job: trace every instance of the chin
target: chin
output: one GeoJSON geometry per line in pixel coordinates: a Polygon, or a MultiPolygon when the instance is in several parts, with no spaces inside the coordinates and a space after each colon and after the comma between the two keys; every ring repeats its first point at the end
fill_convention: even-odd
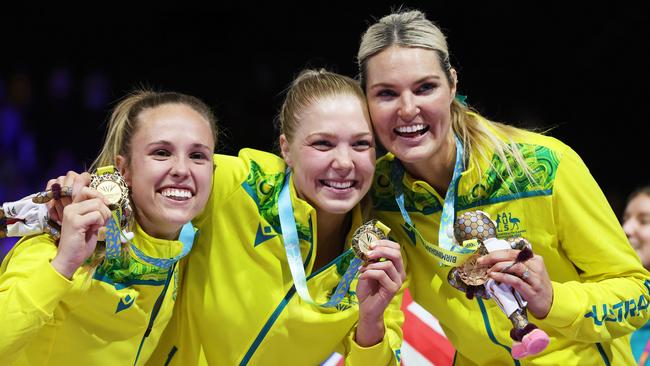
{"type": "Polygon", "coordinates": [[[426,160],[430,158],[432,154],[431,148],[427,146],[407,147],[400,146],[393,150],[393,154],[401,161],[405,163],[415,163],[422,160],[426,160]]]}
{"type": "Polygon", "coordinates": [[[331,214],[346,214],[352,210],[360,200],[345,200],[347,201],[324,202],[318,206],[320,210],[324,211],[331,214]]]}

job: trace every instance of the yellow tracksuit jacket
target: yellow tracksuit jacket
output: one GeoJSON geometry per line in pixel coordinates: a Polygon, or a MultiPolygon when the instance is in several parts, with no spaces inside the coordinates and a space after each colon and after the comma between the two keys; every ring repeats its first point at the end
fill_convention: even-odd
{"type": "MultiPolygon", "coordinates": [[[[149,364],[194,365],[198,362],[216,365],[318,365],[335,351],[347,356],[347,363],[353,365],[397,365],[401,343],[403,315],[400,310],[401,292],[394,299],[385,314],[386,335],[381,343],[368,348],[359,347],[353,340],[358,314],[358,300],[355,292],[357,280],[353,281],[350,290],[337,307],[327,308],[306,304],[296,293],[283,244],[278,214],[278,196],[284,182],[286,165],[277,155],[244,148],[238,157],[215,155],[216,167],[212,194],[205,211],[194,222],[201,232],[190,256],[182,290],[173,318],[149,364]]],[[[348,238],[345,251],[328,265],[315,271],[313,267],[318,247],[315,209],[297,197],[292,183],[291,195],[308,285],[311,295],[317,303],[324,303],[329,299],[353,257],[348,238]]],[[[362,223],[359,207],[354,210],[353,230],[362,223]]]]}
{"type": "MultiPolygon", "coordinates": [[[[379,219],[394,229],[391,233],[401,243],[409,264],[407,271],[411,292],[415,300],[438,318],[447,336],[456,348],[455,365],[634,365],[628,335],[648,320],[648,304],[649,278],[629,244],[606,199],[579,156],[565,144],[553,138],[527,132],[518,144],[538,184],[531,184],[521,170],[514,170],[514,180],[496,157],[492,158],[493,168],[486,161],[479,176],[477,166],[470,165],[462,174],[458,185],[456,205],[457,215],[469,210],[483,210],[496,221],[499,237],[523,236],[531,242],[535,253],[542,256],[552,282],[554,296],[550,314],[540,321],[529,315],[530,320],[548,333],[552,341],[543,353],[517,361],[512,359],[510,353],[511,340],[509,334],[512,324],[493,300],[467,299],[464,293],[452,287],[446,279],[451,267],[441,267],[428,248],[403,226],[404,221],[396,203],[390,173],[394,158],[390,153],[379,160],[373,186],[373,201],[379,219]]],[[[430,243],[437,243],[443,197],[425,182],[413,178],[406,173],[402,181],[406,208],[415,226],[430,243]]]]}
{"type": "MultiPolygon", "coordinates": [[[[177,293],[178,268],[170,276],[170,269],[163,269],[143,263],[133,256],[126,276],[121,271],[118,278],[114,275],[120,268],[99,268],[91,280],[79,269],[70,281],[60,275],[50,264],[57,251],[54,241],[48,234],[22,238],[6,256],[0,268],[0,353],[0,365],[133,365],[137,356],[139,365],[144,364],[154,349],[158,339],[170,318],[177,293]],[[138,356],[138,350],[152,317],[152,310],[167,281],[169,286],[152,328],[138,356]]],[[[133,242],[146,255],[159,258],[170,258],[180,254],[182,247],[182,242],[157,239],[149,236],[136,225],[133,242]]]]}

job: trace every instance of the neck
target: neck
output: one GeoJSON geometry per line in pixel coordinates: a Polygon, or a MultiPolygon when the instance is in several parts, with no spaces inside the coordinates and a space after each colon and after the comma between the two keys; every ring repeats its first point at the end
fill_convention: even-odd
{"type": "Polygon", "coordinates": [[[440,196],[444,198],[452,179],[455,165],[456,155],[456,150],[455,143],[448,143],[435,154],[427,159],[422,159],[411,163],[402,162],[406,170],[415,178],[423,180],[436,190],[440,196]]]}
{"type": "Polygon", "coordinates": [[[342,253],[345,244],[345,240],[351,223],[351,214],[336,214],[320,211],[317,214],[317,247],[314,270],[321,268],[342,253]]]}

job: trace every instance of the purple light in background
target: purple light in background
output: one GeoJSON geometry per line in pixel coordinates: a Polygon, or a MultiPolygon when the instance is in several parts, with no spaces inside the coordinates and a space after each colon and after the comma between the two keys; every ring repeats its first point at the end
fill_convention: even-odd
{"type": "Polygon", "coordinates": [[[34,171],[36,167],[36,162],[37,158],[36,153],[36,145],[34,137],[30,134],[25,134],[21,136],[20,141],[18,145],[18,154],[17,158],[18,162],[17,166],[20,171],[24,173],[28,173],[34,171]]]}
{"type": "Polygon", "coordinates": [[[53,99],[58,100],[68,99],[69,98],[72,85],[71,76],[69,70],[64,68],[59,68],[54,70],[53,70],[49,80],[49,89],[50,95],[53,99]]]}
{"type": "Polygon", "coordinates": [[[8,149],[10,146],[12,141],[15,141],[17,137],[21,130],[22,122],[22,116],[20,112],[13,107],[9,106],[0,107],[0,124],[2,131],[0,134],[0,148],[4,149],[8,149]]]}
{"type": "Polygon", "coordinates": [[[94,72],[89,74],[84,81],[84,103],[87,108],[93,110],[101,110],[105,108],[108,101],[108,96],[109,82],[105,76],[105,75],[99,72],[94,72]]]}

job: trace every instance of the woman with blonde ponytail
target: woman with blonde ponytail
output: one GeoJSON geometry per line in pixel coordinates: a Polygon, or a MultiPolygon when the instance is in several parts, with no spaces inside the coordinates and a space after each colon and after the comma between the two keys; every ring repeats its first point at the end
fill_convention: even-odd
{"type": "Polygon", "coordinates": [[[390,153],[378,160],[372,195],[374,207],[382,221],[394,228],[393,234],[402,244],[409,262],[407,274],[413,298],[439,319],[446,335],[457,349],[455,365],[490,364],[633,364],[628,335],[648,320],[649,275],[639,263],[604,196],[579,156],[569,147],[556,139],[491,121],[471,110],[457,94],[458,76],[451,64],[444,34],[419,11],[399,11],[381,18],[362,35],[358,56],[361,82],[367,97],[371,117],[378,139],[390,153]],[[519,297],[516,313],[526,318],[525,304],[533,322],[550,337],[550,343],[530,347],[523,335],[534,328],[512,328],[510,307],[490,299],[491,283],[519,297]],[[488,237],[513,244],[490,248],[488,237]],[[466,233],[482,238],[482,245],[463,240],[466,233]],[[471,216],[487,223],[463,226],[471,216]],[[486,237],[475,234],[486,227],[486,237]]]}
{"type": "Polygon", "coordinates": [[[190,221],[203,209],[209,197],[214,167],[212,158],[216,137],[216,121],[209,108],[197,98],[174,92],[136,91],[118,103],[111,116],[104,145],[93,166],[95,186],[87,173],[77,176],[76,182],[62,180],[55,182],[73,194],[49,218],[61,225],[60,238],[45,234],[27,236],[18,242],[5,258],[0,270],[0,365],[141,365],[147,361],[171,316],[176,297],[180,270],[177,262],[192,249],[196,230],[190,221]],[[120,199],[119,204],[109,198],[116,190],[120,199]]]}

